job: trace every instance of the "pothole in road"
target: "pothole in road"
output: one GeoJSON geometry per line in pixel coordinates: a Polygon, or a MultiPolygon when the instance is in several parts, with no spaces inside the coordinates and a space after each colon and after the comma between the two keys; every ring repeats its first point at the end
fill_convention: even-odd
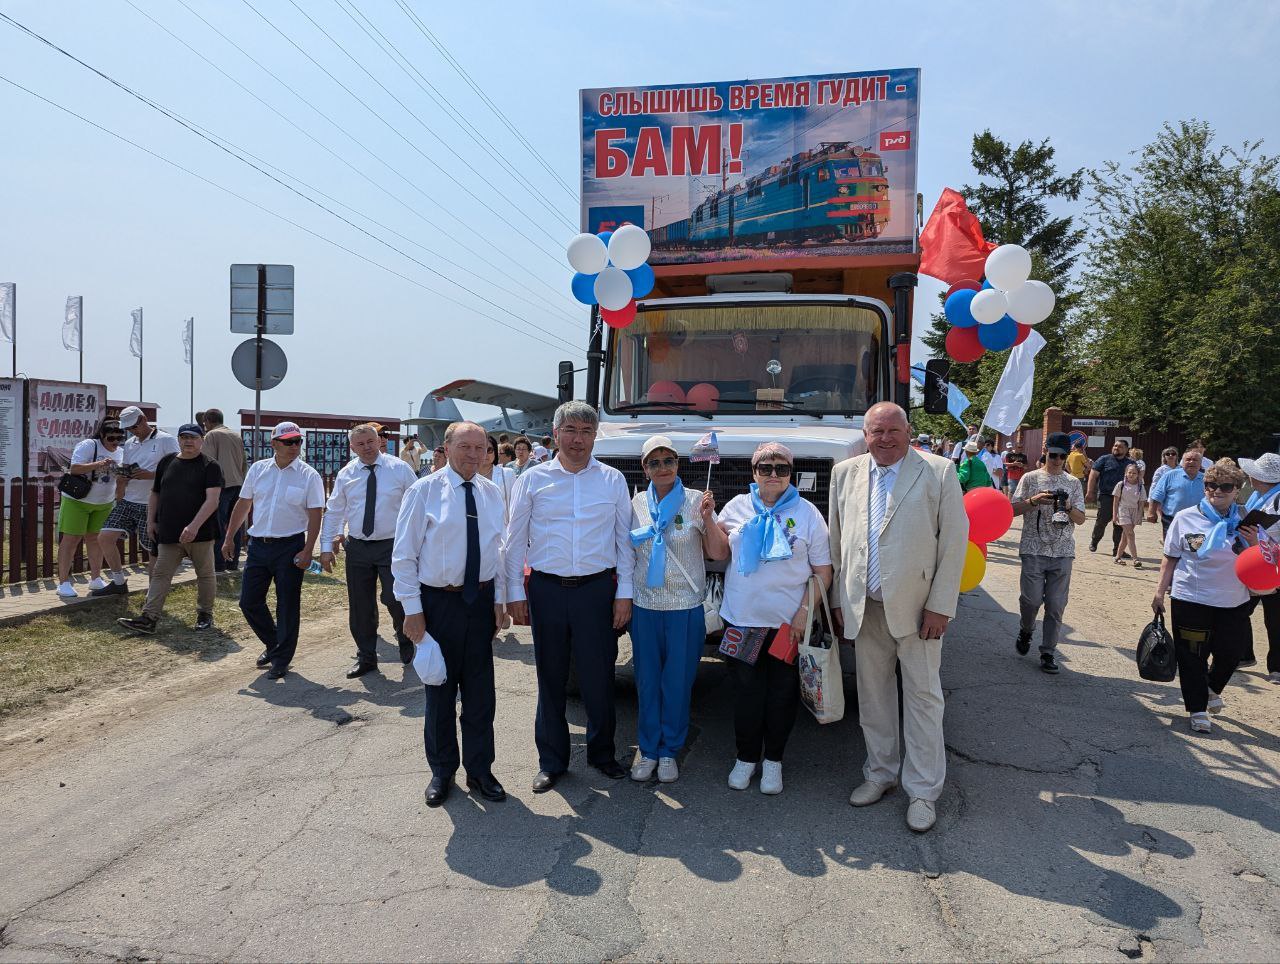
{"type": "Polygon", "coordinates": [[[349,713],[343,710],[320,710],[314,713],[317,718],[331,722],[338,726],[345,726],[354,722],[363,722],[367,719],[363,716],[349,713]]]}

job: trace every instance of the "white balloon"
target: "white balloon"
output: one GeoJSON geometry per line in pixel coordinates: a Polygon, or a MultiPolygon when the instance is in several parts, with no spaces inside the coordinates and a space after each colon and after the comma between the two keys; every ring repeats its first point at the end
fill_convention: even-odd
{"type": "Polygon", "coordinates": [[[985,276],[992,286],[1006,292],[1013,290],[1026,281],[1031,273],[1032,263],[1030,253],[1020,246],[1007,243],[996,248],[988,255],[985,265],[985,276]]]}
{"type": "Polygon", "coordinates": [[[582,233],[572,239],[567,247],[567,258],[574,270],[583,274],[593,275],[602,271],[608,263],[608,253],[604,242],[594,234],[582,233]]]}
{"type": "Polygon", "coordinates": [[[1044,282],[1036,280],[1030,280],[1007,293],[1008,312],[1017,322],[1028,325],[1035,325],[1045,320],[1053,311],[1056,299],[1052,288],[1044,282]]]}
{"type": "Polygon", "coordinates": [[[1007,313],[1008,305],[1005,294],[1001,291],[993,289],[986,289],[978,292],[971,301],[970,310],[974,318],[981,324],[993,324],[997,322],[1007,313]]]}
{"type": "Polygon", "coordinates": [[[602,308],[615,311],[623,308],[631,301],[633,294],[633,287],[630,277],[618,266],[609,266],[600,272],[594,284],[594,292],[597,301],[602,308]]]}
{"type": "Polygon", "coordinates": [[[630,270],[638,267],[646,262],[651,250],[651,243],[648,234],[641,228],[633,224],[626,224],[614,231],[608,245],[608,258],[617,267],[624,270],[630,270]]]}

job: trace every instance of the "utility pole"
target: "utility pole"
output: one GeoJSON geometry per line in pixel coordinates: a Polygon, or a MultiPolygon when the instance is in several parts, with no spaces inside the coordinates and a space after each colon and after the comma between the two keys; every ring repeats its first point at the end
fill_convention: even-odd
{"type": "Polygon", "coordinates": [[[659,196],[651,196],[651,210],[650,215],[649,228],[653,228],[657,226],[656,221],[656,203],[659,201],[664,201],[670,198],[671,194],[659,196]]]}

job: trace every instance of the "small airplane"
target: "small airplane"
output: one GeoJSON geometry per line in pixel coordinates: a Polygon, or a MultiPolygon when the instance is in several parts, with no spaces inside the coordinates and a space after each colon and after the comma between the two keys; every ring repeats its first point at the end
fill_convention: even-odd
{"type": "Polygon", "coordinates": [[[551,433],[552,416],[558,403],[553,397],[472,379],[460,379],[427,394],[421,405],[417,417],[404,420],[401,425],[416,431],[423,443],[430,448],[442,443],[445,428],[451,423],[463,419],[455,399],[499,408],[502,415],[478,422],[487,432],[493,434],[505,432],[513,436],[523,434],[534,439],[551,433]]]}

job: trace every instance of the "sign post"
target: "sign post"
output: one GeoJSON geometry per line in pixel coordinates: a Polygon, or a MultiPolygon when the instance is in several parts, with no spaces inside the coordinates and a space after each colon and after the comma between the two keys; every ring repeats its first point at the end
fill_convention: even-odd
{"type": "MultiPolygon", "coordinates": [[[[264,369],[264,351],[269,351],[266,346],[274,347],[282,362],[284,356],[278,347],[263,338],[268,334],[292,334],[294,329],[293,309],[294,301],[294,269],[293,265],[240,264],[231,266],[231,332],[253,335],[253,357],[252,386],[255,390],[253,452],[257,456],[260,436],[261,400],[264,378],[274,379],[268,388],[284,376],[283,368],[276,373],[264,369]]],[[[237,373],[243,385],[246,380],[237,373]]]]}

